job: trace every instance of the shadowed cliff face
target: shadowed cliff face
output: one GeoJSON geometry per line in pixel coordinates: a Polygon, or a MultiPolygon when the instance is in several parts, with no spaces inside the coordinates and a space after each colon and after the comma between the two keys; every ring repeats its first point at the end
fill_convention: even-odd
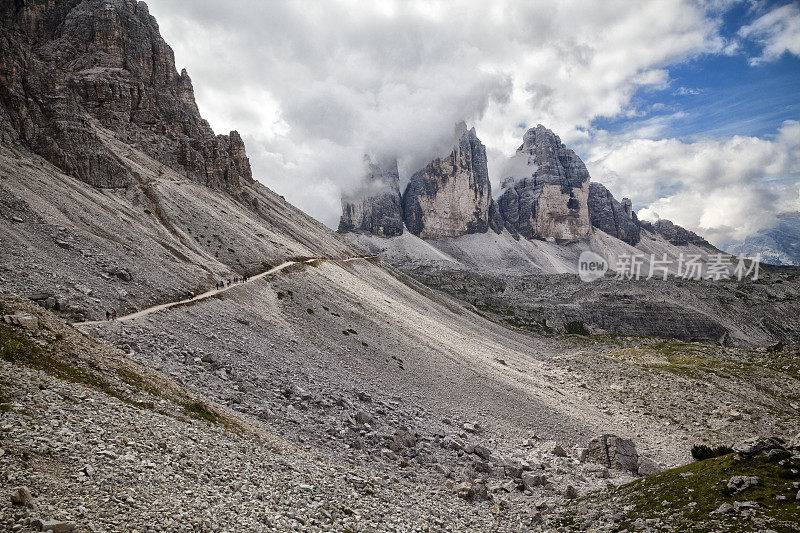
{"type": "Polygon", "coordinates": [[[2,138],[5,143],[25,145],[69,175],[95,186],[107,188],[125,187],[137,178],[137,173],[122,163],[104,139],[106,128],[118,139],[193,180],[217,188],[231,188],[252,180],[250,166],[240,134],[215,135],[207,122],[199,116],[191,81],[185,70],[179,74],[175,68],[173,52],[160,36],[158,26],[143,2],[119,0],[72,0],[56,2],[35,0],[27,2],[4,2],[0,10],[0,110],[2,138]]]}
{"type": "Polygon", "coordinates": [[[640,226],[636,214],[632,212],[631,201],[627,198],[623,198],[622,202],[617,201],[601,183],[590,183],[588,203],[591,225],[631,245],[636,245],[640,239],[640,226]]]}
{"type": "Polygon", "coordinates": [[[343,212],[339,226],[339,232],[364,232],[386,237],[397,236],[403,234],[403,221],[401,201],[401,196],[399,190],[399,176],[396,160],[384,170],[365,157],[365,163],[367,167],[367,174],[362,189],[349,196],[342,198],[342,208],[343,212]]]}
{"type": "Polygon", "coordinates": [[[433,238],[454,237],[474,233],[484,233],[490,228],[499,233],[503,227],[493,203],[488,172],[485,147],[476,136],[475,129],[467,130],[465,124],[461,123],[456,127],[457,143],[454,150],[445,158],[435,160],[412,176],[403,196],[403,207],[405,223],[410,232],[423,238],[433,238]]]}
{"type": "Polygon", "coordinates": [[[572,240],[584,238],[591,232],[588,208],[589,174],[584,164],[574,152],[566,148],[555,134],[541,124],[525,133],[522,144],[513,157],[514,175],[503,176],[504,191],[498,201],[499,210],[507,229],[515,236],[520,235],[529,239],[538,238],[553,240],[572,240]]]}

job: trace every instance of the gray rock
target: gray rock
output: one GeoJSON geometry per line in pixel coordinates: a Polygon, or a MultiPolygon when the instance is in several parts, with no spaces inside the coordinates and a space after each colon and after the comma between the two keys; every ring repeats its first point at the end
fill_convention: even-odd
{"type": "Polygon", "coordinates": [[[536,487],[545,485],[547,483],[547,479],[545,475],[541,474],[535,474],[531,472],[527,472],[522,474],[522,482],[525,489],[531,490],[536,487]]]}
{"type": "Polygon", "coordinates": [[[574,499],[578,497],[577,491],[574,486],[570,485],[568,485],[565,490],[564,495],[565,498],[570,499],[574,499]]]}
{"type": "Polygon", "coordinates": [[[727,484],[727,488],[734,491],[737,493],[741,492],[759,484],[760,480],[758,476],[744,476],[738,475],[732,477],[727,484]]]}
{"type": "Polygon", "coordinates": [[[342,214],[338,229],[339,233],[352,232],[363,232],[388,237],[402,235],[404,226],[402,208],[402,200],[399,188],[399,176],[396,160],[384,168],[372,162],[369,156],[364,156],[367,173],[358,190],[342,196],[342,214]]]}
{"type": "Polygon", "coordinates": [[[552,448],[551,453],[554,455],[558,457],[567,457],[567,453],[562,446],[558,445],[556,445],[552,448]]]}
{"type": "Polygon", "coordinates": [[[651,459],[646,457],[640,456],[638,460],[638,466],[637,473],[641,476],[647,476],[656,474],[661,472],[662,468],[655,461],[651,459]]]}
{"type": "Polygon", "coordinates": [[[638,454],[632,440],[622,438],[614,435],[606,434],[589,441],[587,457],[592,460],[609,468],[633,472],[638,472],[639,465],[638,460],[638,454]]]}
{"type": "Polygon", "coordinates": [[[720,505],[720,507],[713,513],[720,514],[732,514],[734,511],[734,506],[729,503],[724,503],[720,505]]]}
{"type": "Polygon", "coordinates": [[[695,233],[675,224],[667,219],[661,219],[653,223],[643,222],[640,225],[641,228],[660,235],[664,237],[670,243],[678,246],[690,244],[693,244],[707,248],[711,250],[717,250],[710,243],[695,233]]]}
{"type": "Polygon", "coordinates": [[[11,490],[10,498],[13,504],[33,509],[36,509],[36,504],[28,487],[24,486],[18,486],[11,490]]]}
{"type": "Polygon", "coordinates": [[[506,228],[514,235],[532,239],[536,238],[560,240],[571,240],[584,238],[590,234],[591,228],[588,205],[590,176],[584,164],[574,152],[563,145],[559,137],[542,125],[537,125],[526,132],[521,146],[510,160],[501,176],[503,191],[498,201],[498,208],[506,228]]]}
{"type": "Polygon", "coordinates": [[[735,501],[733,505],[735,511],[755,509],[760,507],[756,502],[750,501],[735,501]]]}
{"type": "Polygon", "coordinates": [[[588,203],[589,215],[592,226],[597,228],[608,234],[633,245],[637,244],[640,239],[640,227],[636,214],[632,212],[630,199],[624,198],[622,202],[618,202],[613,196],[602,184],[594,182],[589,184],[589,194],[588,203]]]}
{"type": "Polygon", "coordinates": [[[160,36],[158,26],[143,3],[115,1],[28,7],[17,16],[5,17],[5,30],[24,38],[0,41],[0,65],[3,71],[16,73],[6,80],[3,104],[3,131],[69,175],[91,185],[106,188],[124,188],[140,179],[93,124],[98,123],[115,134],[118,139],[129,142],[157,161],[202,184],[221,189],[231,189],[252,181],[252,173],[241,137],[234,130],[228,135],[215,135],[207,122],[201,118],[195,101],[192,83],[186,71],[177,72],[173,52],[160,36]],[[51,48],[72,51],[64,54],[43,52],[51,48]]]}
{"type": "Polygon", "coordinates": [[[785,441],[780,437],[773,436],[769,437],[761,437],[755,436],[736,443],[732,448],[736,453],[743,457],[750,457],[762,452],[766,452],[772,450],[781,450],[785,449],[785,441]]]}
{"type": "Polygon", "coordinates": [[[34,527],[43,532],[62,533],[68,533],[75,530],[77,527],[76,523],[57,520],[35,520],[30,524],[34,527]]]}
{"type": "Polygon", "coordinates": [[[486,460],[490,459],[492,454],[491,450],[484,446],[480,445],[474,445],[474,453],[483,459],[486,460]]]}
{"type": "Polygon", "coordinates": [[[403,213],[406,226],[411,233],[423,238],[455,237],[475,233],[486,233],[490,228],[500,234],[502,228],[502,222],[494,205],[488,173],[486,149],[477,137],[475,129],[468,130],[463,122],[456,126],[456,142],[454,150],[446,158],[437,158],[421,170],[413,174],[403,195],[403,213]]]}
{"type": "Polygon", "coordinates": [[[2,318],[6,324],[17,326],[25,329],[34,330],[38,329],[38,318],[28,313],[18,313],[11,315],[6,315],[2,318]]]}

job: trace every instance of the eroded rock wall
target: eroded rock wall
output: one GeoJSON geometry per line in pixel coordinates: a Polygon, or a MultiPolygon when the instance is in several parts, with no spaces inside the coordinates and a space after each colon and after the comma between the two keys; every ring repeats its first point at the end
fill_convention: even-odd
{"type": "Polygon", "coordinates": [[[216,135],[198,112],[191,81],[186,71],[176,72],[173,52],[160,35],[157,23],[149,13],[145,3],[126,0],[77,0],[59,1],[33,0],[26,2],[4,2],[0,8],[0,129],[3,141],[23,144],[71,176],[98,187],[124,188],[137,178],[136,171],[123,163],[106,141],[109,135],[140,150],[166,166],[184,173],[191,179],[216,188],[231,188],[253,179],[241,137],[235,131],[227,135],[216,135]]]}
{"type": "Polygon", "coordinates": [[[541,124],[525,133],[522,144],[513,158],[510,175],[503,176],[503,192],[498,201],[499,211],[505,223],[505,227],[514,235],[532,239],[537,238],[549,240],[576,240],[588,236],[591,231],[588,208],[589,186],[589,172],[576,154],[562,144],[559,137],[541,124]]]}
{"type": "Polygon", "coordinates": [[[485,148],[478,138],[474,128],[468,131],[463,123],[457,126],[457,144],[448,157],[436,159],[412,176],[403,196],[403,208],[405,224],[410,232],[422,238],[433,238],[456,237],[467,234],[487,232],[490,227],[499,233],[502,228],[497,210],[493,206],[485,148]]]}
{"type": "Polygon", "coordinates": [[[362,232],[387,237],[397,236],[403,234],[403,225],[402,203],[399,187],[399,176],[396,160],[385,169],[374,163],[368,157],[364,157],[367,170],[362,186],[359,190],[342,197],[342,212],[338,232],[362,232]]]}

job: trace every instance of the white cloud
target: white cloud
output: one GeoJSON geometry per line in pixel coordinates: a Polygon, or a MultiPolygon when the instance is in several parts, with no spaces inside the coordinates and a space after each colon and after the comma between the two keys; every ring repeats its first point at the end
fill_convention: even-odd
{"type": "Polygon", "coordinates": [[[173,46],[179,67],[186,67],[192,77],[200,110],[218,132],[238,129],[246,141],[255,176],[295,204],[334,227],[339,215],[339,193],[362,176],[361,155],[366,151],[381,157],[398,157],[403,178],[446,149],[451,140],[453,124],[462,118],[475,125],[490,154],[490,173],[519,146],[524,128],[543,122],[570,144],[592,142],[592,119],[636,113],[630,100],[639,87],[666,88],[669,82],[665,66],[705,52],[721,52],[727,44],[718,36],[718,21],[692,0],[661,2],[597,1],[504,1],[488,4],[476,0],[445,2],[386,0],[379,2],[288,2],[192,0],[149,0],[166,40],[173,46]]]}
{"type": "Polygon", "coordinates": [[[604,182],[615,195],[630,197],[636,206],[640,206],[639,216],[646,220],[666,218],[697,232],[718,245],[740,239],[772,224],[775,213],[800,210],[800,121],[785,121],[774,139],[741,136],[686,142],[675,139],[652,140],[644,139],[624,140],[588,164],[594,180],[604,182]]]}
{"type": "Polygon", "coordinates": [[[800,7],[795,3],[790,3],[774,9],[756,19],[753,23],[742,27],[738,33],[741,37],[756,40],[763,48],[761,55],[750,59],[750,64],[755,65],[765,62],[775,61],[786,52],[796,55],[800,55],[800,7]]]}

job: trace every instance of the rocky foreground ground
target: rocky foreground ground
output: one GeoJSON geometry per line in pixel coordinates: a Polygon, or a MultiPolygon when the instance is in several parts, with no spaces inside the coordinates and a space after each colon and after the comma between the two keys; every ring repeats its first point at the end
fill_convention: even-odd
{"type": "MultiPolygon", "coordinates": [[[[309,381],[307,375],[293,381],[273,366],[253,374],[246,357],[236,354],[240,367],[200,343],[183,344],[185,328],[168,320],[190,317],[202,325],[202,309],[192,306],[139,323],[107,325],[103,335],[116,340],[117,347],[92,339],[29,301],[3,297],[3,313],[33,318],[36,324],[17,319],[3,326],[3,361],[0,369],[3,421],[0,431],[0,467],[3,477],[2,524],[10,530],[143,531],[287,531],[535,531],[597,529],[681,530],[668,515],[650,515],[613,491],[643,474],[655,474],[684,454],[699,435],[789,431],[798,423],[790,395],[796,395],[796,368],[791,361],[779,374],[770,370],[768,352],[754,376],[754,403],[716,408],[716,388],[744,383],[732,375],[749,370],[750,362],[711,364],[711,348],[699,346],[675,359],[664,347],[644,341],[602,341],[576,336],[561,340],[571,351],[554,359],[572,377],[550,378],[556,388],[574,387],[599,396],[598,377],[617,394],[619,404],[603,403],[610,414],[627,404],[632,418],[649,416],[648,409],[674,414],[662,427],[686,439],[683,453],[655,453],[651,460],[631,440],[603,437],[562,445],[542,433],[516,437],[481,423],[482,418],[443,417],[443,411],[401,396],[384,396],[367,387],[309,381]],[[644,376],[661,366],[663,376],[675,375],[676,387],[711,378],[711,391],[695,391],[697,402],[715,407],[700,427],[678,417],[681,408],[673,392],[648,390],[644,376]],[[642,359],[659,355],[664,360],[648,366],[642,359]],[[613,381],[620,371],[630,373],[633,366],[638,373],[613,381]]],[[[733,519],[764,517],[741,505],[724,516],[733,519]]],[[[292,306],[306,307],[286,294],[285,318],[290,321],[292,306]]],[[[414,361],[392,362],[399,373],[414,361]]],[[[229,352],[237,352],[232,337],[225,337],[229,352]]],[[[292,355],[304,364],[299,346],[292,355]]]]}

